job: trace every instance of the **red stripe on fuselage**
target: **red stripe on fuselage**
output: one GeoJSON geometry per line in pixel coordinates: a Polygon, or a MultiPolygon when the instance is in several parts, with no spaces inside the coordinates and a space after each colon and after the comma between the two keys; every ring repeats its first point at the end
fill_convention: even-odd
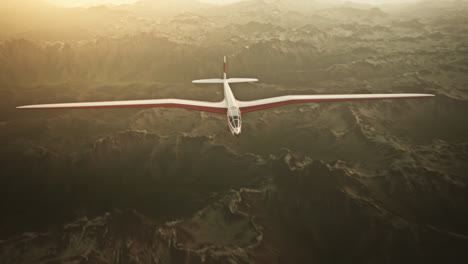
{"type": "Polygon", "coordinates": [[[225,108],[209,107],[193,105],[177,104],[170,103],[166,104],[156,104],[134,105],[120,105],[98,106],[87,106],[65,107],[54,107],[32,108],[18,108],[21,109],[33,110],[46,109],[91,109],[112,108],[143,108],[166,107],[171,107],[182,108],[192,110],[211,112],[225,114],[227,113],[227,109],[225,108]]]}
{"type": "Polygon", "coordinates": [[[241,107],[239,108],[242,114],[243,113],[244,113],[256,111],[279,106],[298,103],[323,102],[333,102],[352,101],[375,100],[396,99],[400,99],[417,98],[428,97],[426,96],[414,96],[410,97],[398,97],[376,98],[358,98],[336,99],[301,99],[284,101],[259,105],[245,107],[241,107]]]}

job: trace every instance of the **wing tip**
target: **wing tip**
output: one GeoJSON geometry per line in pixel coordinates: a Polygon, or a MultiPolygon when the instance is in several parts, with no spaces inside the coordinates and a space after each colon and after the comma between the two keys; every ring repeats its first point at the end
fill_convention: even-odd
{"type": "Polygon", "coordinates": [[[37,107],[33,105],[28,105],[24,106],[17,106],[16,109],[21,110],[31,110],[40,109],[44,109],[41,107],[37,107]]]}
{"type": "Polygon", "coordinates": [[[420,97],[434,97],[437,95],[433,94],[420,94],[416,96],[420,97]]]}

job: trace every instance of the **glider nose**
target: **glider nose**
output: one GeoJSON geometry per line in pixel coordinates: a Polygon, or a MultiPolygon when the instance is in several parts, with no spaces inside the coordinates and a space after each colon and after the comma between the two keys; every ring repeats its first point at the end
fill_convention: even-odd
{"type": "Polygon", "coordinates": [[[233,135],[237,137],[239,137],[241,133],[241,128],[235,128],[233,132],[233,135]]]}

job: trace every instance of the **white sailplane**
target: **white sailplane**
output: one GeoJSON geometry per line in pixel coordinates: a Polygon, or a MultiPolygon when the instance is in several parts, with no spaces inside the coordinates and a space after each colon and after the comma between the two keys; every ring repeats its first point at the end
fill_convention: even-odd
{"type": "Polygon", "coordinates": [[[227,78],[226,73],[226,57],[224,57],[224,70],[223,79],[212,79],[194,80],[193,83],[210,83],[223,84],[224,88],[224,99],[219,102],[211,102],[177,99],[161,99],[139,100],[114,101],[94,102],[68,103],[46,104],[19,106],[16,109],[71,109],[94,108],[130,108],[175,107],[203,111],[226,114],[229,128],[232,134],[236,136],[240,135],[242,127],[242,123],[241,114],[289,104],[319,102],[353,101],[364,100],[371,100],[394,99],[412,98],[433,97],[433,94],[400,93],[401,94],[340,94],[318,95],[288,95],[263,99],[248,101],[240,101],[235,98],[229,85],[231,83],[255,82],[259,79],[249,78],[227,78]]]}

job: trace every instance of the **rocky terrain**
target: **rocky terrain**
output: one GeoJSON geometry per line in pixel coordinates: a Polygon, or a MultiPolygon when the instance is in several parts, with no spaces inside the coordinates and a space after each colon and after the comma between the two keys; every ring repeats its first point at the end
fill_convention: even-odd
{"type": "Polygon", "coordinates": [[[143,0],[131,5],[72,8],[53,7],[41,1],[8,1],[0,11],[0,263],[463,263],[468,256],[468,77],[468,4],[464,1],[427,1],[377,6],[351,2],[301,1],[243,1],[223,7],[189,0],[167,1],[143,0]],[[436,94],[432,99],[291,105],[243,115],[243,133],[238,139],[229,133],[224,115],[171,108],[140,109],[19,111],[14,106],[40,103],[161,98],[179,98],[216,101],[223,98],[222,90],[216,85],[193,85],[192,79],[216,77],[221,74],[223,54],[228,57],[228,75],[234,77],[258,77],[260,83],[231,85],[236,98],[246,100],[290,94],[412,92],[436,94]]]}

